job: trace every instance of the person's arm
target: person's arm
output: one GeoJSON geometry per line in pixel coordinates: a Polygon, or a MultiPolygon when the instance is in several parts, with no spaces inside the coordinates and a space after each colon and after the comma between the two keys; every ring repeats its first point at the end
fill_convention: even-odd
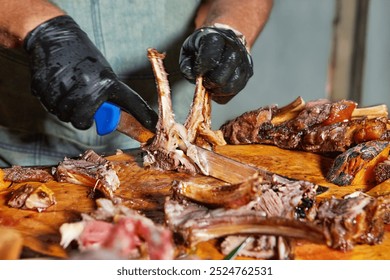
{"type": "Polygon", "coordinates": [[[23,46],[30,59],[31,85],[31,91],[41,102],[50,113],[54,114],[62,121],[69,122],[78,129],[89,129],[93,124],[95,113],[104,102],[110,102],[115,104],[132,115],[143,125],[154,132],[158,116],[139,95],[121,81],[114,72],[109,63],[88,36],[74,20],[60,9],[47,1],[41,0],[0,0],[0,45],[7,48],[23,46]]]}
{"type": "Polygon", "coordinates": [[[199,8],[195,21],[196,29],[186,40],[183,44],[181,51],[179,62],[181,71],[184,77],[191,82],[195,83],[197,77],[203,77],[203,84],[210,94],[212,99],[218,103],[223,104],[227,103],[243,89],[253,74],[253,61],[249,51],[268,19],[272,8],[273,0],[204,0],[199,8]]]}
{"type": "Polygon", "coordinates": [[[256,39],[265,25],[269,17],[273,4],[273,0],[244,0],[246,1],[238,0],[204,0],[198,11],[195,23],[197,28],[205,26],[211,26],[216,23],[225,24],[242,33],[246,38],[248,47],[252,47],[256,39]]]}
{"type": "Polygon", "coordinates": [[[62,10],[46,0],[25,0],[21,1],[15,0],[0,0],[0,45],[7,48],[14,48],[22,45],[24,39],[28,33],[40,24],[50,19],[65,14],[62,10]]]}

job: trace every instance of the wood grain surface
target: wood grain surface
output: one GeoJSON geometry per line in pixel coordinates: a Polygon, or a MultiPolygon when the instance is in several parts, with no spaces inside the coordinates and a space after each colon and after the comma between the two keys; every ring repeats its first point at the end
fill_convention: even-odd
{"type": "MultiPolygon", "coordinates": [[[[74,222],[80,220],[80,213],[93,211],[95,207],[95,200],[98,194],[93,192],[90,188],[66,183],[50,182],[45,183],[55,194],[57,203],[41,213],[35,211],[15,209],[7,206],[10,191],[19,185],[0,180],[0,226],[4,229],[16,230],[22,237],[23,243],[23,252],[22,257],[68,258],[70,251],[63,249],[59,244],[60,240],[59,227],[66,222],[74,222]]],[[[364,185],[340,187],[325,181],[325,175],[333,161],[333,158],[305,152],[284,150],[273,146],[263,145],[228,145],[216,147],[216,152],[251,165],[292,178],[309,181],[323,186],[330,187],[328,191],[318,196],[319,200],[333,196],[340,197],[358,190],[367,191],[372,195],[378,195],[390,193],[390,183],[386,182],[371,189],[364,185]]],[[[114,194],[122,198],[127,206],[141,211],[146,215],[160,224],[163,220],[162,206],[166,196],[170,194],[170,188],[174,180],[182,180],[221,186],[221,181],[200,175],[192,176],[183,173],[147,170],[142,167],[142,152],[137,149],[107,157],[121,167],[118,174],[122,185],[114,194]]],[[[386,226],[386,232],[382,244],[373,246],[365,245],[358,245],[351,251],[347,252],[337,251],[321,245],[313,244],[298,240],[295,242],[295,259],[390,259],[390,226],[386,226]]],[[[223,257],[216,248],[215,241],[200,243],[194,250],[201,259],[222,259],[223,257]]]]}

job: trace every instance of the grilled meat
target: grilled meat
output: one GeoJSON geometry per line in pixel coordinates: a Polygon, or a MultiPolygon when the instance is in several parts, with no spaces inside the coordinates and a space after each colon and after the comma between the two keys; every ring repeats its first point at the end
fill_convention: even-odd
{"type": "Polygon", "coordinates": [[[247,112],[240,116],[224,124],[221,129],[228,144],[271,144],[286,149],[294,149],[320,153],[339,152],[343,152],[355,145],[364,142],[374,140],[383,140],[387,138],[387,112],[383,116],[379,115],[372,118],[365,116],[356,116],[356,103],[348,100],[342,100],[334,103],[324,100],[316,100],[303,105],[303,101],[299,102],[299,106],[295,105],[296,101],[284,107],[280,108],[274,105],[247,112]]]}
{"type": "Polygon", "coordinates": [[[386,214],[386,207],[388,207],[388,199],[377,199],[359,192],[350,195],[343,199],[332,198],[323,202],[319,205],[316,218],[315,223],[321,226],[326,237],[328,245],[333,248],[344,250],[351,250],[355,244],[368,244],[373,245],[381,242],[384,234],[384,221],[386,214]]]}
{"type": "Polygon", "coordinates": [[[390,147],[390,142],[386,141],[368,141],[370,142],[361,143],[349,149],[336,157],[326,177],[328,181],[341,186],[350,185],[371,185],[375,184],[375,168],[377,164],[384,161],[389,157],[390,147]]]}
{"type": "Polygon", "coordinates": [[[242,240],[230,236],[242,236],[253,235],[254,239],[247,245],[252,249],[244,251],[246,256],[255,255],[259,257],[280,258],[284,259],[292,256],[290,242],[286,237],[306,239],[316,242],[326,242],[318,228],[312,227],[305,222],[306,218],[312,217],[315,204],[316,185],[302,181],[292,181],[274,174],[269,181],[249,181],[244,184],[216,187],[177,183],[173,189],[174,193],[172,198],[167,199],[164,209],[165,209],[166,222],[172,231],[180,233],[184,240],[189,244],[193,246],[200,242],[215,238],[227,237],[222,243],[224,248],[231,248],[238,245],[237,241],[233,243],[229,240],[242,240]],[[265,251],[259,250],[263,243],[265,251]],[[202,205],[192,202],[188,199],[194,200],[202,205]],[[219,207],[214,209],[205,206],[219,207]],[[265,246],[267,244],[272,247],[265,246]]]}
{"type": "Polygon", "coordinates": [[[111,162],[98,155],[94,151],[88,150],[78,159],[65,158],[54,170],[55,179],[59,182],[65,182],[87,186],[100,191],[107,197],[114,200],[114,191],[119,187],[120,183],[115,167],[111,162]]]}
{"type": "Polygon", "coordinates": [[[41,168],[25,167],[17,166],[13,166],[10,168],[5,168],[3,169],[4,175],[4,179],[5,181],[9,181],[17,183],[26,182],[30,182],[34,181],[39,182],[46,182],[50,181],[54,179],[49,169],[41,168]]]}
{"type": "Polygon", "coordinates": [[[10,192],[10,198],[8,201],[8,206],[15,208],[23,209],[36,210],[39,212],[45,211],[49,207],[57,203],[56,202],[53,191],[44,185],[39,183],[39,185],[30,183],[29,184],[25,184],[18,186],[10,192]]]}

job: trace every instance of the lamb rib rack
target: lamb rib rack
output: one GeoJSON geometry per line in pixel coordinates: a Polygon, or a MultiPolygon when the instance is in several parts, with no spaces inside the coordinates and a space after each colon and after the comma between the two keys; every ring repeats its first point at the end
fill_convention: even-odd
{"type": "Polygon", "coordinates": [[[199,169],[196,165],[185,153],[187,149],[187,132],[184,126],[175,121],[172,108],[171,95],[168,79],[163,64],[164,54],[160,54],[154,49],[148,49],[148,57],[152,65],[156,81],[158,94],[159,113],[159,117],[156,129],[156,134],[152,142],[148,145],[144,145],[143,148],[147,153],[144,157],[144,166],[164,170],[173,170],[189,172],[193,174],[198,173],[199,169]]]}
{"type": "Polygon", "coordinates": [[[195,145],[210,149],[215,145],[223,145],[227,142],[225,142],[220,131],[211,131],[211,105],[209,96],[202,84],[202,78],[197,79],[196,89],[192,106],[186,121],[184,125],[177,123],[174,118],[174,114],[172,109],[171,94],[168,79],[163,64],[164,54],[159,53],[154,49],[148,49],[148,57],[151,63],[154,73],[157,85],[159,109],[159,118],[156,130],[156,135],[151,143],[147,144],[142,147],[146,154],[144,157],[144,166],[164,170],[173,170],[191,173],[191,174],[202,173],[209,176],[206,163],[202,162],[202,157],[199,153],[195,145]]]}
{"type": "Polygon", "coordinates": [[[187,130],[188,141],[197,145],[198,146],[209,149],[216,145],[225,145],[226,143],[223,137],[222,131],[219,130],[215,131],[211,130],[211,99],[208,93],[202,84],[202,77],[198,77],[196,81],[196,85],[194,97],[191,108],[184,125],[187,130]]]}

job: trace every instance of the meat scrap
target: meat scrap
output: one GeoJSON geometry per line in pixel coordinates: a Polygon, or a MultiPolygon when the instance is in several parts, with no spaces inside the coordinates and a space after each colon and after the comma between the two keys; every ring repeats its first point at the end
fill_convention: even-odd
{"type": "Polygon", "coordinates": [[[215,131],[211,130],[211,99],[209,94],[206,90],[202,85],[202,77],[196,79],[196,85],[194,97],[190,110],[184,125],[187,131],[187,141],[201,147],[205,148],[210,149],[216,145],[225,145],[226,143],[220,130],[215,131]]]}
{"type": "Polygon", "coordinates": [[[225,139],[229,144],[271,144],[286,149],[294,149],[320,153],[339,152],[343,152],[355,145],[364,142],[374,140],[385,140],[387,137],[387,108],[379,114],[365,115],[365,113],[369,111],[364,108],[358,108],[355,102],[347,100],[343,100],[336,102],[332,102],[325,100],[318,100],[309,102],[305,104],[301,98],[285,106],[280,108],[276,105],[272,105],[245,113],[221,126],[222,131],[225,139]]]}
{"type": "Polygon", "coordinates": [[[362,193],[358,192],[348,196],[343,199],[332,198],[323,202],[319,205],[316,218],[314,222],[322,227],[327,240],[328,246],[345,251],[353,248],[355,244],[367,244],[374,245],[379,243],[383,240],[384,232],[384,226],[385,218],[388,213],[389,199],[380,198],[378,199],[362,193]]]}
{"type": "Polygon", "coordinates": [[[50,181],[54,179],[49,169],[41,168],[31,167],[12,166],[12,167],[3,169],[4,177],[2,178],[6,181],[9,181],[17,183],[26,182],[46,182],[50,181]]]}
{"type": "Polygon", "coordinates": [[[72,258],[76,258],[81,253],[89,253],[89,258],[98,257],[100,252],[107,256],[107,251],[112,258],[123,259],[153,259],[157,260],[170,259],[174,259],[174,250],[172,236],[170,231],[164,227],[156,224],[151,220],[135,211],[120,204],[114,205],[111,200],[105,199],[96,199],[98,207],[94,212],[87,214],[83,214],[82,221],[74,223],[65,223],[60,227],[61,239],[61,245],[66,248],[73,240],[77,241],[79,252],[72,258]]]}
{"type": "Polygon", "coordinates": [[[61,162],[60,162],[56,168],[53,168],[54,177],[59,182],[65,182],[88,186],[94,189],[101,191],[107,198],[114,199],[114,191],[119,188],[120,182],[117,173],[116,168],[113,163],[95,153],[93,150],[88,150],[77,159],[66,158],[61,162]]]}
{"type": "MultiPolygon", "coordinates": [[[[60,182],[64,182],[88,186],[92,188],[100,191],[108,198],[114,199],[114,191],[119,188],[120,182],[117,173],[117,167],[111,162],[95,153],[93,150],[87,150],[78,159],[70,158],[66,158],[56,166],[51,168],[45,167],[29,167],[13,166],[10,168],[5,168],[1,170],[4,181],[8,181],[14,183],[23,183],[40,182],[44,183],[52,180],[60,182]]],[[[27,187],[23,190],[26,192],[32,188],[27,187]]],[[[46,187],[43,187],[43,193],[46,193],[46,187]]]]}
{"type": "Polygon", "coordinates": [[[35,210],[39,212],[45,211],[49,207],[57,203],[53,191],[46,186],[42,184],[37,185],[37,184],[26,183],[19,186],[15,187],[15,189],[11,189],[10,197],[7,203],[10,207],[22,209],[35,210]]]}
{"type": "Polygon", "coordinates": [[[390,178],[390,161],[388,157],[386,160],[377,164],[374,169],[374,175],[376,184],[379,184],[384,182],[390,178]]]}

